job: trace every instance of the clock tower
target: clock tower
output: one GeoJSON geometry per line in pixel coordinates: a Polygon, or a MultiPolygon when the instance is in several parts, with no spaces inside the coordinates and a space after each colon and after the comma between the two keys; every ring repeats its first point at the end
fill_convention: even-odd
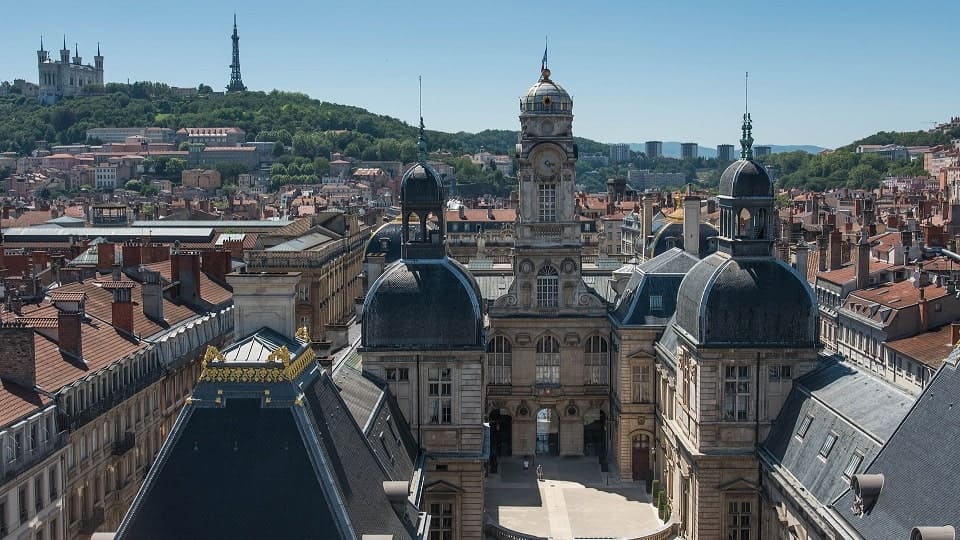
{"type": "Polygon", "coordinates": [[[581,277],[581,221],[575,207],[575,163],[577,159],[577,149],[572,135],[573,105],[570,95],[559,85],[551,80],[551,71],[544,66],[540,78],[520,100],[520,114],[521,132],[516,150],[518,160],[519,202],[513,265],[515,281],[508,294],[497,301],[495,306],[537,315],[565,315],[603,309],[603,303],[583,283],[581,277]]]}

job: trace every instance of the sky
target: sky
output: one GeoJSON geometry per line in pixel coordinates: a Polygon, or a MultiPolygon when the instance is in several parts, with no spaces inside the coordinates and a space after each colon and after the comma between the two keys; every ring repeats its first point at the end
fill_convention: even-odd
{"type": "Polygon", "coordinates": [[[305,0],[168,0],[157,2],[46,0],[41,13],[32,2],[0,0],[8,24],[0,35],[0,80],[37,79],[36,54],[41,35],[55,58],[65,36],[71,50],[76,42],[85,63],[92,62],[99,41],[108,81],[158,81],[181,87],[205,83],[222,90],[229,81],[233,13],[238,17],[243,81],[249,89],[298,91],[320,100],[357,106],[416,124],[418,116],[417,76],[423,76],[423,115],[429,129],[476,132],[485,129],[518,129],[518,98],[537,80],[546,36],[553,79],[574,96],[574,134],[604,142],[687,141],[707,146],[738,143],[744,104],[744,72],[749,72],[749,104],[757,144],[810,144],[833,148],[881,130],[915,131],[959,113],[956,101],[960,80],[954,37],[960,2],[933,1],[914,6],[905,2],[836,0],[721,2],[622,0],[576,2],[391,0],[382,2],[305,0]]]}

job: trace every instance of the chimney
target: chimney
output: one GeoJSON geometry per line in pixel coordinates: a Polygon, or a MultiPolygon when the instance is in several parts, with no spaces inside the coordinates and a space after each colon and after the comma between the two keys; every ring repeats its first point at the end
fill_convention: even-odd
{"type": "Polygon", "coordinates": [[[458,214],[459,219],[464,220],[466,220],[466,215],[465,210],[466,210],[465,206],[461,204],[459,207],[458,212],[459,216],[458,214]]]}
{"type": "Polygon", "coordinates": [[[713,214],[717,209],[716,204],[717,206],[717,202],[715,198],[710,198],[708,199],[707,200],[707,214],[713,214]]]}
{"type": "Polygon", "coordinates": [[[827,239],[824,235],[820,235],[817,239],[818,257],[819,272],[827,271],[827,239]]]}
{"type": "Polygon", "coordinates": [[[33,263],[34,273],[38,273],[45,269],[48,265],[49,256],[47,251],[32,251],[31,256],[33,263]]]}
{"type": "Polygon", "coordinates": [[[199,280],[200,270],[200,255],[196,252],[189,252],[181,251],[171,256],[171,271],[173,282],[179,282],[177,298],[189,304],[197,304],[201,297],[199,280]]]}
{"type": "Polygon", "coordinates": [[[55,292],[50,293],[51,299],[58,312],[58,334],[59,346],[62,351],[71,355],[82,360],[82,322],[84,315],[84,308],[86,297],[84,292],[55,292]]]}
{"type": "Polygon", "coordinates": [[[106,272],[110,270],[114,264],[115,258],[115,245],[111,242],[102,242],[97,245],[98,260],[97,267],[98,272],[106,272]]]}
{"type": "Polygon", "coordinates": [[[133,241],[132,242],[128,242],[123,245],[123,251],[122,255],[123,259],[123,268],[132,268],[143,264],[143,247],[139,242],[133,241]]]}
{"type": "Polygon", "coordinates": [[[205,252],[202,257],[202,271],[210,276],[220,283],[226,283],[225,276],[232,271],[232,257],[230,252],[222,249],[216,249],[218,250],[205,252]]]}
{"type": "Polygon", "coordinates": [[[808,280],[808,268],[809,248],[806,242],[802,240],[797,244],[795,251],[795,261],[796,269],[805,282],[808,280]]]}
{"type": "Polygon", "coordinates": [[[245,337],[264,327],[270,328],[284,336],[293,339],[296,329],[296,318],[295,309],[296,287],[300,281],[301,272],[255,273],[240,273],[234,272],[227,275],[227,281],[233,289],[234,315],[235,323],[234,331],[237,337],[245,337]]]}
{"type": "Polygon", "coordinates": [[[487,212],[487,217],[489,220],[493,220],[495,219],[494,212],[492,207],[488,207],[487,212]]]}
{"type": "Polygon", "coordinates": [[[955,347],[960,339],[960,321],[953,321],[951,324],[951,338],[950,345],[955,347]]]}
{"type": "Polygon", "coordinates": [[[836,270],[842,266],[842,257],[841,253],[842,235],[839,230],[834,230],[830,232],[829,243],[829,270],[836,270]]]}
{"type": "Polygon", "coordinates": [[[130,334],[134,334],[133,317],[132,289],[135,284],[131,281],[124,280],[105,282],[102,286],[103,288],[111,291],[113,295],[112,308],[112,325],[118,329],[122,330],[130,334]]]}
{"type": "Polygon", "coordinates": [[[700,213],[700,199],[696,196],[688,195],[683,201],[683,235],[684,249],[689,253],[695,257],[699,257],[699,235],[700,213]]]}
{"type": "Polygon", "coordinates": [[[0,322],[0,377],[26,388],[32,388],[36,386],[36,369],[34,331],[21,322],[0,322]]]}
{"type": "Polygon", "coordinates": [[[811,216],[813,225],[820,225],[820,199],[819,195],[815,194],[811,198],[811,216]]]}
{"type": "Polygon", "coordinates": [[[145,316],[154,321],[160,321],[164,320],[163,308],[164,309],[161,279],[160,273],[156,271],[144,270],[141,274],[143,281],[142,289],[143,299],[143,310],[145,316]]]}
{"type": "MultiPolygon", "coordinates": [[[[642,261],[646,258],[646,247],[648,238],[652,233],[653,205],[655,198],[653,194],[647,193],[643,195],[642,204],[642,224],[641,237],[642,245],[640,251],[642,261]]],[[[637,251],[635,246],[635,252],[637,251]]]]}
{"type": "Polygon", "coordinates": [[[867,288],[869,284],[870,243],[865,229],[861,229],[860,237],[857,246],[856,287],[859,290],[867,288]]]}
{"type": "Polygon", "coordinates": [[[919,300],[918,307],[919,313],[920,333],[926,332],[929,328],[929,310],[927,301],[925,299],[925,293],[924,288],[925,284],[920,283],[918,291],[919,293],[919,300]]]}

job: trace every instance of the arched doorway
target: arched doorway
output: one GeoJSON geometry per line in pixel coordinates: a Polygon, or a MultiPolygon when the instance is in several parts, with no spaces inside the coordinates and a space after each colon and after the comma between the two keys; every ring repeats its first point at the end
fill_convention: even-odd
{"type": "Polygon", "coordinates": [[[491,449],[493,454],[499,457],[508,456],[512,455],[512,417],[501,412],[501,410],[495,410],[489,414],[489,419],[491,434],[491,449]]]}
{"type": "Polygon", "coordinates": [[[602,410],[594,409],[587,412],[584,416],[584,428],[583,432],[584,448],[584,455],[589,456],[605,456],[606,436],[605,414],[602,410]]]}
{"type": "Polygon", "coordinates": [[[538,411],[536,417],[536,454],[541,455],[559,455],[559,422],[555,411],[551,408],[543,408],[538,411]]]}
{"type": "Polygon", "coordinates": [[[640,433],[633,436],[632,445],[632,477],[634,481],[648,480],[652,478],[652,473],[650,465],[650,436],[644,433],[640,433]]]}

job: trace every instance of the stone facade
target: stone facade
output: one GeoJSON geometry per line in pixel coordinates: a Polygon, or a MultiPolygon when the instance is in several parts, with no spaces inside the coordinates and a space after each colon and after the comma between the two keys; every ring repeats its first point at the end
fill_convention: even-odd
{"type": "Polygon", "coordinates": [[[51,59],[50,52],[44,49],[42,44],[38,51],[39,97],[41,104],[49,105],[57,102],[60,98],[81,95],[85,86],[104,84],[103,57],[98,49],[94,65],[84,65],[78,51],[75,51],[75,55],[72,59],[64,39],[63,49],[59,50],[60,60],[51,59]]]}

